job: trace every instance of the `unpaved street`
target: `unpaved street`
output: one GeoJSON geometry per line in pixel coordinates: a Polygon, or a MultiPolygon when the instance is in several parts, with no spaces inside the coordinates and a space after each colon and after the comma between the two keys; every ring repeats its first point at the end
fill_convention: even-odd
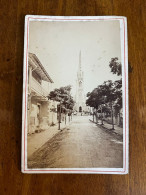
{"type": "Polygon", "coordinates": [[[122,147],[123,147],[122,141],[118,140],[111,134],[101,129],[89,120],[90,116],[74,116],[72,121],[68,128],[60,132],[47,142],[39,149],[34,153],[31,156],[28,160],[28,168],[77,168],[100,167],[105,167],[111,168],[122,167],[123,157],[122,147]]]}

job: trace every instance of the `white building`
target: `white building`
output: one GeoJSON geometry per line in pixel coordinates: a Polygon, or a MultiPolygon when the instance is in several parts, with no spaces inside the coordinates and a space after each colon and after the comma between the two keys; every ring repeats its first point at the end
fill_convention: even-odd
{"type": "Polygon", "coordinates": [[[27,115],[28,133],[30,134],[35,132],[36,130],[47,129],[52,122],[55,123],[57,122],[57,113],[56,113],[54,108],[57,108],[57,103],[52,101],[48,100],[48,96],[51,90],[51,86],[53,82],[53,81],[46,71],[45,69],[35,54],[29,53],[28,60],[28,110],[27,115]]]}

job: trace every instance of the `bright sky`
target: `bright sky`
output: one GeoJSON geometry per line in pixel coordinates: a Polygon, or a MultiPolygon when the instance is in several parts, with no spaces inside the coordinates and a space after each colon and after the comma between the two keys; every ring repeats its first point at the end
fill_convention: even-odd
{"type": "Polygon", "coordinates": [[[54,82],[53,88],[57,88],[68,85],[72,85],[74,94],[76,86],[77,73],[79,62],[79,54],[81,49],[81,59],[82,69],[84,72],[84,89],[85,93],[90,92],[96,87],[100,84],[107,80],[114,80],[119,79],[119,77],[110,73],[109,62],[113,57],[118,57],[121,61],[120,38],[120,25],[119,21],[87,21],[89,22],[81,21],[59,21],[52,22],[48,21],[46,22],[34,21],[30,23],[29,30],[30,28],[29,37],[29,52],[35,53],[43,65],[54,82]]]}

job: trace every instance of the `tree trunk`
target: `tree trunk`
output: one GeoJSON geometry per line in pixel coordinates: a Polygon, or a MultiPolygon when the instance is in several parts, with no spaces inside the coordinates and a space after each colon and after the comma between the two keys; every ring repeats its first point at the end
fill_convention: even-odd
{"type": "Polygon", "coordinates": [[[101,112],[102,122],[102,126],[103,124],[103,116],[102,105],[101,108],[101,112]]]}
{"type": "Polygon", "coordinates": [[[119,127],[121,124],[120,114],[120,110],[119,113],[119,127]]]}
{"type": "Polygon", "coordinates": [[[96,110],[96,124],[98,124],[98,119],[97,112],[97,108],[96,110]]]}
{"type": "Polygon", "coordinates": [[[65,126],[66,124],[66,112],[65,114],[65,126]]]}
{"type": "Polygon", "coordinates": [[[112,123],[112,130],[114,130],[114,122],[113,117],[113,113],[112,102],[111,105],[111,111],[112,123]]]}
{"type": "Polygon", "coordinates": [[[58,130],[60,130],[61,117],[61,103],[60,103],[59,116],[59,125],[58,130]]]}

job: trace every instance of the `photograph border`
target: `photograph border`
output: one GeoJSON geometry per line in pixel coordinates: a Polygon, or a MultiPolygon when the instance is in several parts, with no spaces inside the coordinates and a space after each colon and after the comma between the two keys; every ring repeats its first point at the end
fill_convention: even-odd
{"type": "Polygon", "coordinates": [[[25,28],[24,37],[24,44],[23,77],[23,92],[22,115],[22,141],[21,164],[21,171],[24,173],[74,173],[107,174],[126,174],[128,173],[129,165],[129,124],[128,120],[129,116],[128,107],[128,61],[127,28],[127,18],[122,16],[48,16],[30,15],[26,15],[25,18],[25,23],[24,30],[25,28]],[[28,56],[29,34],[29,22],[32,21],[68,21],[101,21],[101,20],[105,21],[112,20],[117,20],[120,22],[121,52],[122,73],[123,105],[123,161],[123,168],[50,168],[28,169],[27,166],[27,103],[28,71],[28,56]]]}

